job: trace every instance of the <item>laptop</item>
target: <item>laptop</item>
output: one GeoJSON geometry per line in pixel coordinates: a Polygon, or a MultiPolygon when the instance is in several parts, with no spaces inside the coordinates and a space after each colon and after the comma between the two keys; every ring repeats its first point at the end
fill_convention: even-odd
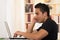
{"type": "Polygon", "coordinates": [[[11,39],[26,39],[28,38],[22,37],[12,37],[9,27],[7,22],[5,20],[4,24],[5,22],[6,29],[10,40],[11,39]]]}

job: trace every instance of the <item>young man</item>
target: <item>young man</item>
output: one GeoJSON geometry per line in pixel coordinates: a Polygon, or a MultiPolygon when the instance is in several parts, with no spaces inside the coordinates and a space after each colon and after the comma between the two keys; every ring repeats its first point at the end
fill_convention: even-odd
{"type": "Polygon", "coordinates": [[[30,39],[41,40],[57,40],[58,28],[57,24],[50,18],[50,11],[48,5],[41,3],[37,3],[39,4],[35,5],[35,12],[36,16],[34,17],[31,25],[30,32],[21,32],[19,31],[15,32],[14,37],[18,36],[16,35],[21,35],[25,37],[30,39]],[[34,25],[36,22],[43,23],[41,27],[36,30],[38,31],[34,33],[32,30],[34,26],[34,25]]]}

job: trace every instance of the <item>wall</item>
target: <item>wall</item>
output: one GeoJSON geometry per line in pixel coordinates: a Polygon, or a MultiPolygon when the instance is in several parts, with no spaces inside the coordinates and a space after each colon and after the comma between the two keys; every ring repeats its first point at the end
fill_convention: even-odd
{"type": "Polygon", "coordinates": [[[7,32],[5,26],[4,21],[6,21],[6,0],[0,0],[0,38],[3,37],[8,37],[7,32]]]}
{"type": "Polygon", "coordinates": [[[14,33],[17,31],[25,31],[25,27],[23,26],[25,26],[24,19],[24,1],[22,0],[0,0],[0,38],[3,37],[4,38],[8,37],[8,35],[4,21],[5,22],[6,21],[8,23],[9,29],[12,35],[13,38],[14,33]]]}
{"type": "Polygon", "coordinates": [[[16,30],[25,31],[25,21],[24,16],[25,18],[24,11],[25,11],[24,8],[25,4],[24,6],[24,0],[16,0],[16,26],[15,24],[16,28],[15,32],[16,30]]]}

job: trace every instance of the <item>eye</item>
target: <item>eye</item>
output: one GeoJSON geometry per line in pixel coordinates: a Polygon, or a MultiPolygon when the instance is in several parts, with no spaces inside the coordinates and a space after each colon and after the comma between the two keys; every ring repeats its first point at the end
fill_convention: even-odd
{"type": "Polygon", "coordinates": [[[38,15],[38,13],[34,13],[37,15],[38,15]]]}

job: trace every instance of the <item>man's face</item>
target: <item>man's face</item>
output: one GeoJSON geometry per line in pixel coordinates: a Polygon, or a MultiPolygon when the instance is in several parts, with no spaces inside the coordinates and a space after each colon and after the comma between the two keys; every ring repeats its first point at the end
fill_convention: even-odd
{"type": "Polygon", "coordinates": [[[37,22],[41,22],[40,23],[44,22],[45,16],[44,18],[44,13],[41,12],[39,8],[36,8],[35,10],[36,18],[37,22]]]}

